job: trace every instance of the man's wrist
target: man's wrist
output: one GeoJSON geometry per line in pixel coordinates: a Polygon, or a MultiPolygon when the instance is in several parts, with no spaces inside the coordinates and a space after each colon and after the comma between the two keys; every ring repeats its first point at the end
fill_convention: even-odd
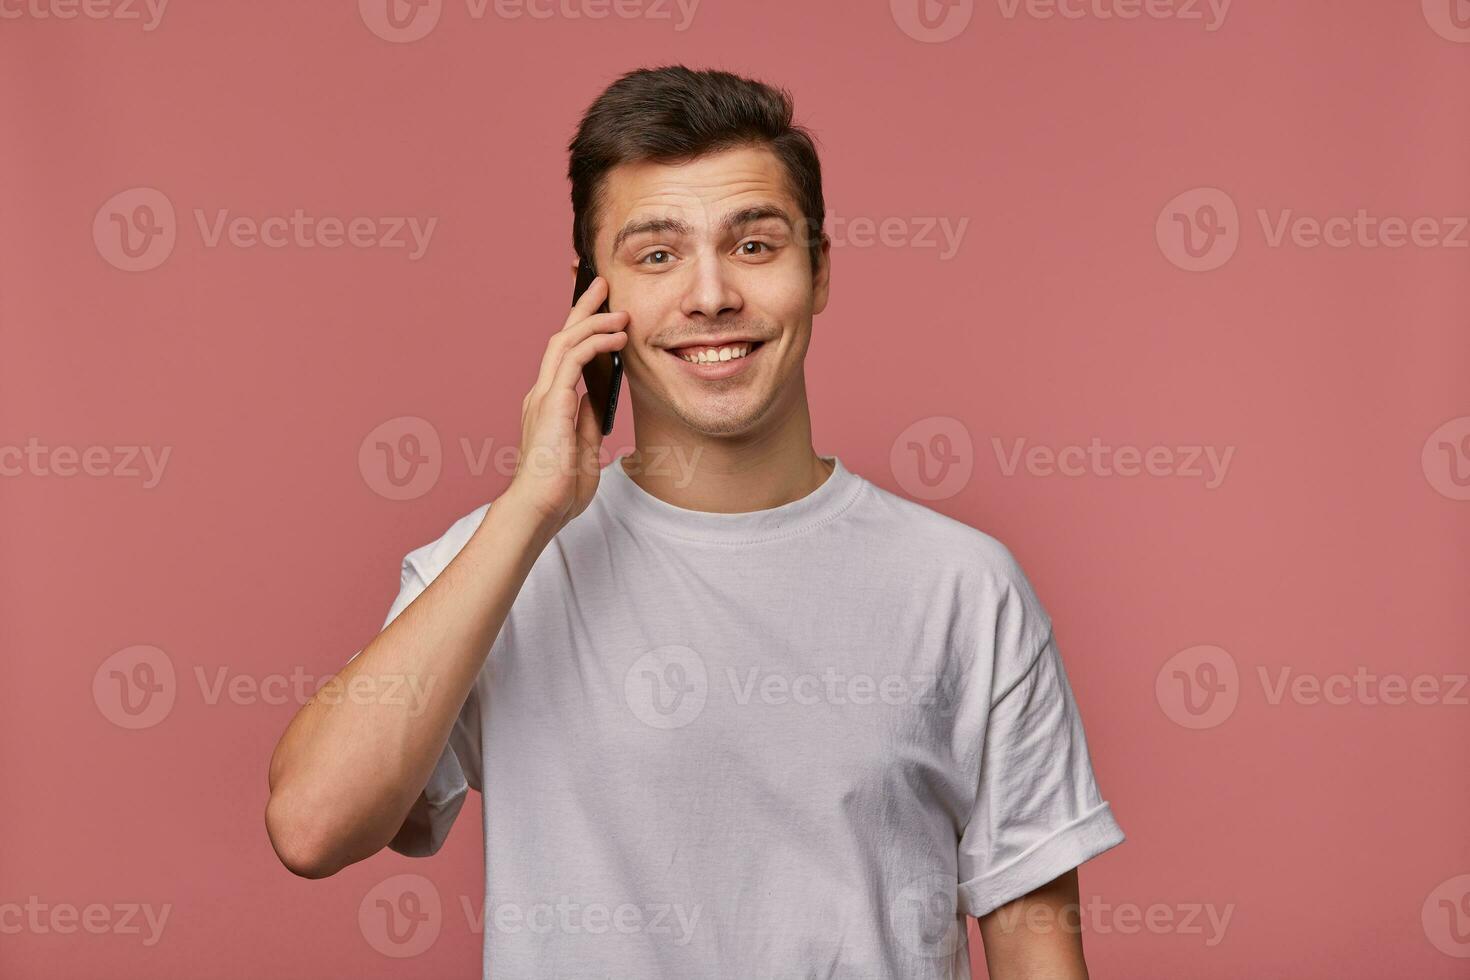
{"type": "Polygon", "coordinates": [[[510,533],[524,537],[525,542],[535,547],[537,553],[546,546],[560,529],[558,521],[524,497],[513,484],[492,502],[485,521],[481,525],[482,530],[492,523],[500,530],[495,533],[510,533]]]}

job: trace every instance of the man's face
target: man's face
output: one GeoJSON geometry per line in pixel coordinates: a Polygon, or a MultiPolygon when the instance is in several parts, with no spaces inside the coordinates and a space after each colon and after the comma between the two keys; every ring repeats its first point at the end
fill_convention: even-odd
{"type": "Polygon", "coordinates": [[[804,397],[802,368],[814,316],[827,305],[829,246],[824,240],[819,267],[814,275],[808,243],[814,234],[790,191],[780,161],[765,147],[740,147],[674,165],[648,162],[621,165],[607,174],[595,245],[597,270],[609,281],[611,309],[629,311],[628,342],[621,352],[640,419],[649,411],[707,436],[729,436],[754,432],[791,408],[793,399],[804,397]],[[695,364],[686,359],[702,351],[713,360],[695,364]]]}

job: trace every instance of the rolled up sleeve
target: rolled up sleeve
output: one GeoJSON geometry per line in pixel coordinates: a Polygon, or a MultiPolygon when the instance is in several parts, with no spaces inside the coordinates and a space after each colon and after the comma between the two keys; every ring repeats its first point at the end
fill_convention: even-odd
{"type": "Polygon", "coordinates": [[[959,843],[957,903],[961,912],[978,917],[1026,894],[1124,841],[1125,836],[1097,786],[1078,708],[1048,622],[1038,649],[1031,656],[996,656],[1002,668],[1007,660],[1025,664],[1018,673],[1002,674],[988,717],[980,759],[979,790],[959,843]]]}

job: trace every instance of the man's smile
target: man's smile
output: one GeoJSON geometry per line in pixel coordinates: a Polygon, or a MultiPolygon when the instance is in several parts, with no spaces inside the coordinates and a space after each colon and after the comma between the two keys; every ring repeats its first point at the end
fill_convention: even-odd
{"type": "Polygon", "coordinates": [[[683,368],[695,377],[704,380],[714,380],[732,377],[745,371],[751,361],[765,345],[763,341],[734,341],[717,346],[698,344],[665,349],[669,355],[678,359],[683,368]]]}

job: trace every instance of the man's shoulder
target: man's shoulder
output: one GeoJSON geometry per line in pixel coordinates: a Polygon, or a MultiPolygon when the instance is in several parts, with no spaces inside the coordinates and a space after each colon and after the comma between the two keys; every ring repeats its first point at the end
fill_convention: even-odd
{"type": "Polygon", "coordinates": [[[989,533],[911,499],[874,487],[873,531],[884,535],[881,551],[898,556],[911,582],[938,595],[947,593],[959,597],[962,606],[980,614],[998,641],[992,648],[996,657],[1013,656],[1024,658],[1044,644],[1051,631],[1051,617],[1015,555],[1001,540],[989,533]]]}
{"type": "Polygon", "coordinates": [[[864,532],[880,536],[894,547],[926,556],[934,565],[994,576],[1002,580],[1024,579],[1024,574],[1012,551],[997,537],[970,524],[869,482],[867,507],[863,508],[861,519],[869,523],[864,532]]]}

